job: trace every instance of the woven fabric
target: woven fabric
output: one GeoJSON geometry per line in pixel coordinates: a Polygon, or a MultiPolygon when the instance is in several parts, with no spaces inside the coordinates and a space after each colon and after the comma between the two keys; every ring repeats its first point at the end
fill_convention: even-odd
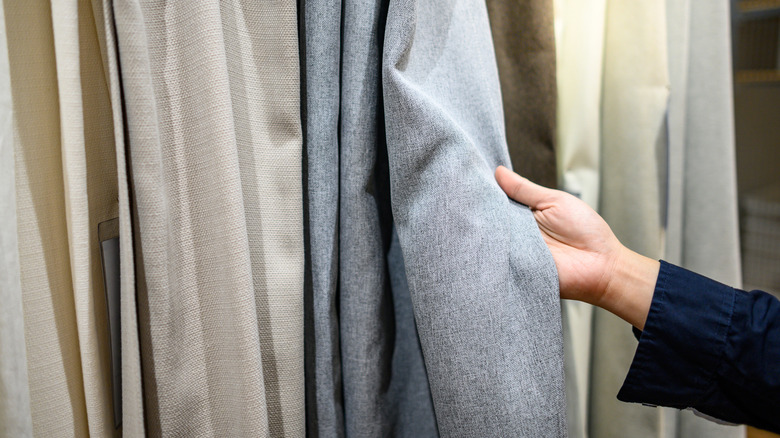
{"type": "Polygon", "coordinates": [[[132,233],[129,184],[125,143],[125,129],[117,49],[116,34],[111,0],[92,0],[98,38],[102,55],[105,78],[110,97],[116,158],[119,228],[120,266],[120,301],[121,347],[122,435],[129,437],[140,437],[145,436],[141,366],[136,293],[134,252],[132,233]]]}
{"type": "MultiPolygon", "coordinates": [[[[68,229],[65,213],[66,202],[63,187],[63,164],[61,147],[57,73],[51,11],[47,2],[31,4],[20,1],[4,3],[14,108],[15,171],[20,271],[23,299],[33,433],[42,436],[86,436],[89,432],[76,312],[70,266],[68,229]]],[[[85,382],[90,386],[95,382],[85,382]]]]}
{"type": "Polygon", "coordinates": [[[550,187],[556,187],[556,156],[555,152],[556,118],[556,61],[553,25],[553,2],[549,0],[487,0],[487,5],[499,74],[504,112],[507,143],[511,161],[515,171],[535,182],[550,187]]]}
{"type": "Polygon", "coordinates": [[[0,385],[0,438],[32,437],[32,423],[25,340],[17,229],[14,157],[13,112],[4,7],[0,4],[0,304],[0,385]]]}
{"type": "Polygon", "coordinates": [[[389,3],[384,41],[382,79],[393,216],[395,220],[440,434],[446,436],[566,436],[559,290],[555,266],[529,209],[509,200],[493,179],[496,165],[510,163],[504,133],[500,86],[485,3],[480,1],[394,0],[389,3]]]}
{"type": "Polygon", "coordinates": [[[128,146],[137,218],[139,310],[148,433],[152,434],[199,436],[302,436],[304,432],[303,357],[303,247],[298,55],[295,2],[284,0],[268,2],[232,1],[163,2],[114,1],[129,137],[128,146]]]}

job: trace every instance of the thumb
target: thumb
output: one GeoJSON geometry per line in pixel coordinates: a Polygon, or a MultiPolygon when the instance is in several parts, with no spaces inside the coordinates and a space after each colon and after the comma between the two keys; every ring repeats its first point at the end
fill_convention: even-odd
{"type": "Polygon", "coordinates": [[[547,198],[552,190],[538,185],[502,166],[498,166],[495,173],[495,177],[499,185],[505,192],[508,196],[516,201],[526,205],[533,209],[537,209],[538,205],[547,198]]]}

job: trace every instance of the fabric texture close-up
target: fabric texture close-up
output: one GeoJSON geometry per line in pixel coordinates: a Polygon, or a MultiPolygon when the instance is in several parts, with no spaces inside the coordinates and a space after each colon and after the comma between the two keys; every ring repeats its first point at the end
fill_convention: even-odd
{"type": "Polygon", "coordinates": [[[303,238],[298,49],[295,2],[288,0],[260,3],[245,1],[223,2],[202,1],[182,3],[152,2],[114,2],[128,135],[128,154],[134,195],[140,326],[147,426],[149,434],[206,435],[302,436],[304,432],[303,323],[303,238]]]}

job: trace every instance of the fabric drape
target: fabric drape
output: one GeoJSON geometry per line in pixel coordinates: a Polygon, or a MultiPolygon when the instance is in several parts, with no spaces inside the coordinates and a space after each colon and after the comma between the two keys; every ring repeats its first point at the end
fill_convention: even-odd
{"type": "MultiPolygon", "coordinates": [[[[608,1],[605,26],[604,73],[601,130],[601,177],[600,212],[622,243],[633,250],[652,258],[661,258],[663,249],[663,159],[659,159],[666,150],[666,114],[669,96],[664,4],[659,2],[640,2],[608,1]]],[[[652,437],[658,434],[660,410],[619,402],[615,398],[633,357],[636,341],[631,331],[621,319],[600,309],[596,309],[593,316],[593,361],[591,365],[591,383],[589,435],[596,437],[625,437],[627,429],[636,437],[652,437]]]]}
{"type": "Polygon", "coordinates": [[[111,104],[102,62],[95,18],[89,1],[58,2],[54,4],[7,1],[4,5],[14,110],[15,176],[20,266],[33,434],[38,435],[81,436],[110,436],[115,435],[105,299],[98,238],[98,223],[117,217],[117,179],[111,104]]]}
{"type": "Polygon", "coordinates": [[[204,0],[184,3],[152,2],[114,2],[129,139],[128,148],[137,219],[136,259],[138,263],[139,308],[147,424],[150,434],[300,436],[304,434],[303,319],[303,246],[298,51],[295,2],[287,0],[265,2],[204,0]]]}
{"type": "Polygon", "coordinates": [[[310,304],[311,326],[307,340],[308,433],[313,436],[437,436],[433,407],[405,280],[403,259],[397,243],[393,245],[393,224],[390,209],[388,168],[384,129],[385,125],[380,73],[387,2],[367,2],[346,0],[342,2],[309,1],[301,3],[305,49],[306,150],[308,241],[307,262],[311,279],[306,292],[310,304]]]}
{"type": "Polygon", "coordinates": [[[32,436],[32,424],[25,340],[17,229],[13,121],[13,111],[4,8],[0,4],[0,304],[0,385],[0,437],[6,438],[32,436]]]}
{"type": "Polygon", "coordinates": [[[110,98],[116,156],[117,192],[119,228],[120,292],[121,369],[122,436],[137,437],[145,436],[145,428],[139,332],[136,295],[135,256],[133,242],[129,184],[127,169],[127,156],[125,140],[125,127],[115,27],[111,0],[93,0],[92,4],[103,61],[103,67],[110,98]]]}
{"type": "Polygon", "coordinates": [[[556,187],[555,127],[556,123],[556,62],[553,23],[553,2],[548,0],[513,1],[505,0],[488,0],[487,5],[500,80],[508,149],[515,171],[535,182],[550,187],[556,187]]]}
{"type": "Polygon", "coordinates": [[[564,433],[560,330],[554,265],[528,210],[510,203],[494,182],[493,171],[498,163],[508,165],[499,84],[485,5],[474,1],[453,5],[436,2],[310,2],[302,2],[305,38],[306,164],[309,233],[307,261],[312,279],[307,292],[313,330],[307,338],[308,432],[318,436],[368,435],[429,436],[458,434],[468,436],[508,433],[560,435],[564,433]],[[531,338],[541,341],[533,356],[526,353],[531,338]],[[447,74],[464,68],[472,73],[459,78],[447,74]],[[453,220],[446,222],[433,212],[453,220]]]}
{"type": "Polygon", "coordinates": [[[439,429],[442,435],[482,436],[486,435],[565,436],[562,354],[557,277],[554,264],[529,209],[510,202],[492,178],[496,166],[510,161],[505,144],[499,84],[485,3],[476,1],[460,2],[397,0],[389,3],[383,62],[383,88],[393,215],[397,227],[439,429]]]}

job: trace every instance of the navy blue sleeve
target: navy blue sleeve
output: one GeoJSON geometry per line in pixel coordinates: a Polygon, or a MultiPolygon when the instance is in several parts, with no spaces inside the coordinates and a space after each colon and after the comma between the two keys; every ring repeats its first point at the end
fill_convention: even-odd
{"type": "Polygon", "coordinates": [[[703,413],[729,422],[746,424],[780,433],[780,300],[762,291],[745,292],[722,284],[661,260],[661,266],[651,306],[644,329],[639,336],[639,344],[626,379],[617,397],[622,401],[681,408],[693,408],[703,413]]]}

